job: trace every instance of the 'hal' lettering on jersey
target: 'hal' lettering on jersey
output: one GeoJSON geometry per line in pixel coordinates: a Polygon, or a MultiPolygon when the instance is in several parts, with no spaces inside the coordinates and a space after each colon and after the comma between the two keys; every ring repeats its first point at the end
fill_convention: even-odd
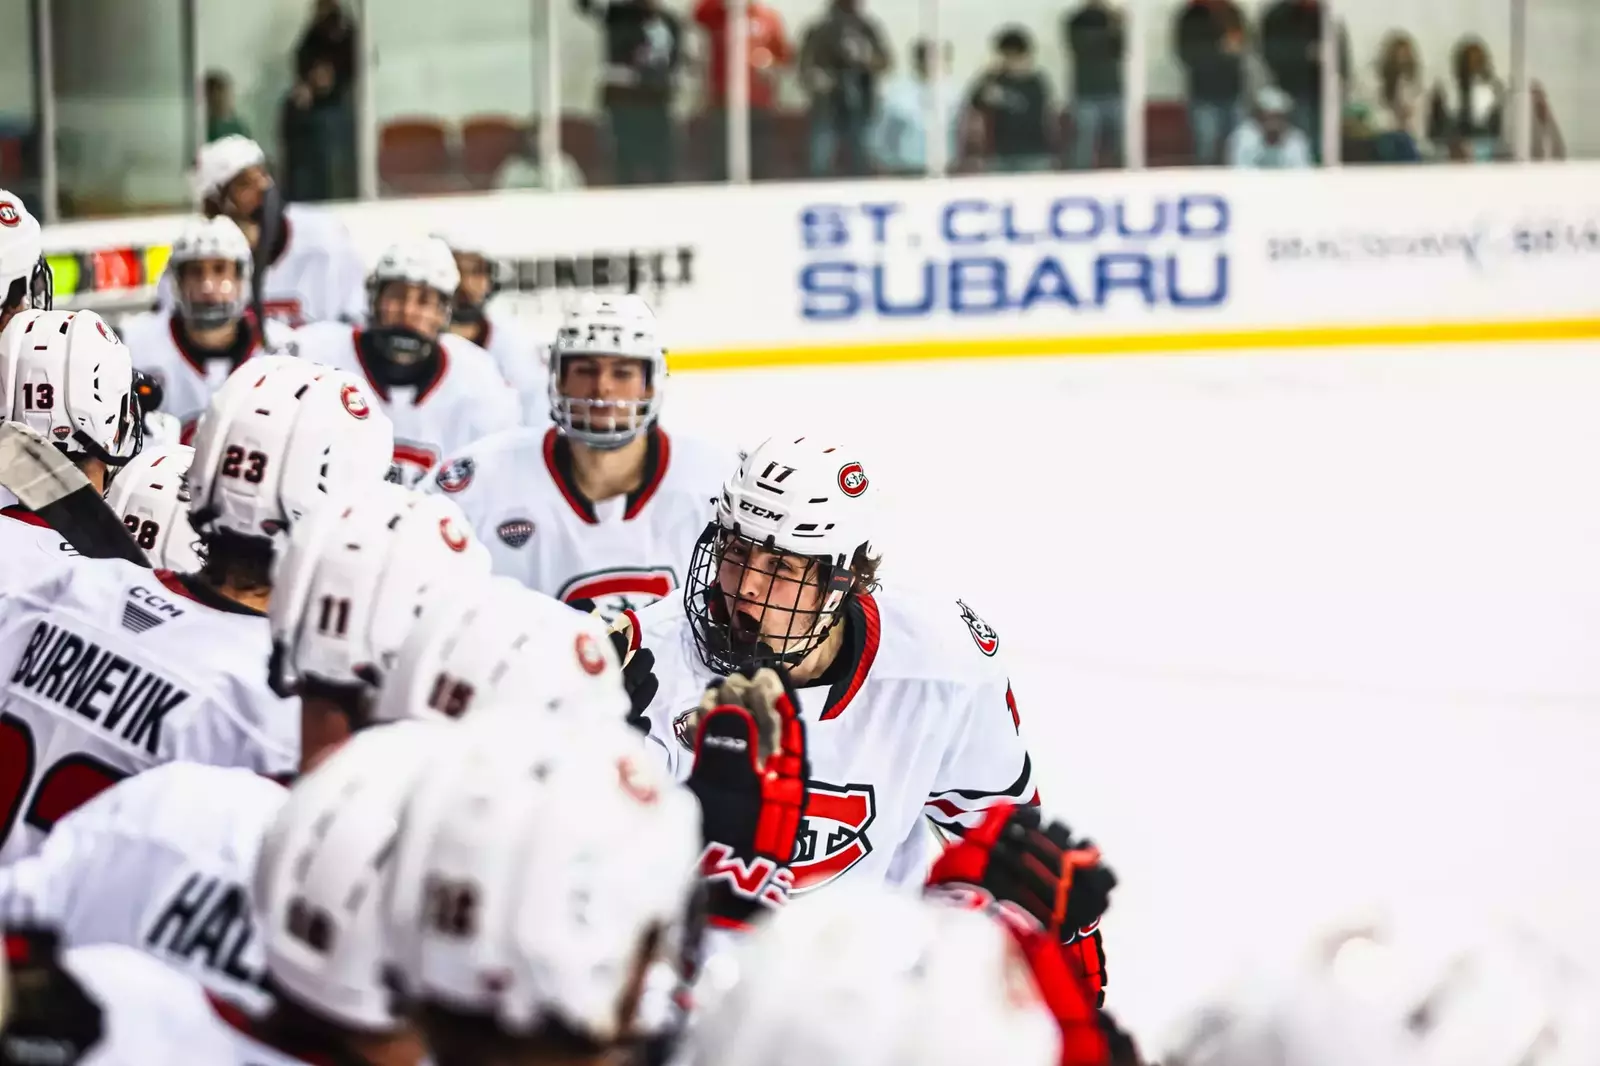
{"type": "Polygon", "coordinates": [[[190,873],[154,918],[144,938],[145,947],[154,953],[168,955],[191,965],[197,964],[245,984],[266,988],[264,970],[247,960],[255,933],[248,894],[240,884],[214,875],[196,871],[190,873]]]}
{"type": "Polygon", "coordinates": [[[134,746],[141,746],[154,758],[160,749],[162,723],[166,716],[191,696],[189,692],[118,654],[59,626],[43,621],[37,624],[9,681],[96,724],[134,746]]]}

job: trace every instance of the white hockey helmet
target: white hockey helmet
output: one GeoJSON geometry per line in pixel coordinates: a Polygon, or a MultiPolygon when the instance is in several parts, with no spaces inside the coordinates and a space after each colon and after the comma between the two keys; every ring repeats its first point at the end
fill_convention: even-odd
{"type": "Polygon", "coordinates": [[[207,202],[220,197],[237,176],[252,167],[265,166],[267,157],[258,143],[242,135],[229,135],[204,144],[198,151],[195,168],[191,175],[192,192],[197,206],[205,206],[207,202]]]}
{"type": "Polygon", "coordinates": [[[224,530],[244,537],[267,538],[286,530],[323,500],[385,480],[393,453],[393,428],[364,381],[354,375],[292,356],[262,355],[244,362],[213,396],[199,421],[193,441],[195,457],[188,473],[191,521],[202,534],[224,530]]]}
{"type": "Polygon", "coordinates": [[[338,686],[376,686],[395,667],[400,644],[429,598],[489,577],[490,557],[455,501],[384,482],[375,482],[325,502],[293,528],[275,557],[269,614],[273,643],[269,672],[272,688],[285,697],[295,692],[302,678],[338,686]]]}
{"type": "Polygon", "coordinates": [[[418,239],[409,239],[392,244],[383,251],[368,277],[368,292],[374,324],[378,295],[386,284],[398,282],[423,286],[440,294],[448,308],[459,284],[459,274],[451,248],[443,239],[431,236],[418,239]]]}
{"type": "MultiPolygon", "coordinates": [[[[858,453],[826,437],[786,436],[769,438],[752,451],[741,453],[739,464],[718,495],[713,519],[695,546],[683,595],[697,646],[707,666],[726,675],[753,661],[797,662],[819,642],[838,616],[857,581],[851,568],[859,556],[870,561],[873,491],[858,453]],[[766,653],[755,639],[734,633],[722,585],[725,555],[731,548],[744,554],[741,561],[726,560],[738,568],[740,584],[751,561],[749,552],[753,548],[802,557],[816,563],[786,585],[818,586],[817,611],[792,611],[788,636],[766,653]]],[[[769,602],[782,582],[775,579],[767,584],[769,602]]],[[[752,603],[752,607],[783,607],[752,603]]]]}
{"type": "Polygon", "coordinates": [[[415,718],[455,718],[479,706],[505,706],[527,714],[545,709],[623,720],[630,706],[615,651],[603,622],[502,575],[454,596],[436,597],[426,604],[401,645],[394,670],[385,674],[372,717],[379,722],[415,718]]]}
{"type": "Polygon", "coordinates": [[[875,885],[844,885],[796,902],[750,934],[733,952],[712,961],[696,993],[702,1004],[677,1061],[678,1066],[968,1066],[980,1063],[1013,1066],[1056,1066],[1060,1060],[1060,1025],[1042,998],[1027,960],[1011,935],[997,920],[976,911],[950,907],[875,885]]]}
{"type": "Polygon", "coordinates": [[[183,479],[194,457],[194,449],[178,443],[158,448],[146,447],[118,473],[106,494],[108,505],[120,516],[136,541],[156,566],[182,573],[200,570],[201,562],[195,550],[196,536],[188,521],[189,496],[183,479]]]}
{"type": "Polygon", "coordinates": [[[408,1000],[491,1017],[508,1036],[534,1036],[551,1020],[603,1046],[633,1032],[624,1012],[625,995],[640,981],[640,965],[655,968],[679,957],[701,849],[700,813],[693,795],[666,777],[638,734],[621,722],[586,721],[572,715],[505,715],[474,712],[455,727],[466,739],[440,758],[413,795],[398,845],[386,914],[398,985],[408,1000]]]}
{"type": "Polygon", "coordinates": [[[263,839],[254,874],[255,903],[269,973],[275,985],[301,1007],[344,1027],[370,1032],[391,1030],[401,1024],[391,1010],[392,993],[383,980],[388,950],[381,929],[383,886],[405,803],[424,770],[442,756],[452,742],[453,726],[416,722],[356,733],[310,773],[299,778],[263,839]]]}
{"type": "Polygon", "coordinates": [[[589,292],[581,294],[567,310],[550,348],[548,388],[552,419],[564,434],[594,448],[611,449],[621,447],[648,430],[659,418],[665,388],[666,360],[653,311],[642,297],[634,294],[611,295],[589,292]],[[562,392],[563,360],[576,356],[616,356],[644,361],[649,397],[637,400],[574,399],[562,392]]]}
{"type": "Polygon", "coordinates": [[[1591,973],[1542,943],[1535,934],[1487,921],[1480,915],[1446,924],[1434,913],[1420,924],[1383,922],[1349,927],[1318,938],[1297,960],[1262,968],[1203,1002],[1184,1018],[1161,1061],[1176,1066],[1441,1066],[1584,1066],[1600,1061],[1600,989],[1591,973]]]}
{"type": "Polygon", "coordinates": [[[130,351],[99,315],[89,311],[34,311],[15,316],[0,336],[0,372],[9,419],[25,423],[74,458],[94,457],[113,469],[124,464],[139,452],[142,416],[135,393],[135,375],[130,351]]]}
{"type": "Polygon", "coordinates": [[[8,310],[51,310],[53,301],[53,275],[43,252],[41,226],[16,194],[0,189],[0,317],[8,310]]]}
{"type": "Polygon", "coordinates": [[[253,254],[248,241],[236,222],[223,214],[210,218],[198,217],[188,220],[173,243],[167,269],[171,277],[175,305],[185,321],[199,328],[215,328],[237,320],[243,315],[250,300],[253,254]],[[237,272],[235,281],[215,294],[216,298],[203,301],[189,300],[181,277],[182,269],[187,264],[212,260],[233,262],[237,272]]]}

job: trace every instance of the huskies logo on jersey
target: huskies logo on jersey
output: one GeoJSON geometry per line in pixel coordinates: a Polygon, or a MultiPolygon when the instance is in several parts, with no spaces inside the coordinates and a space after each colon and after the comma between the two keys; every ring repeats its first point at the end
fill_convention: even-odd
{"type": "Polygon", "coordinates": [[[670,594],[679,585],[672,567],[655,567],[639,568],[617,567],[581,574],[569,580],[558,592],[556,598],[570,604],[576,601],[592,601],[606,622],[613,621],[624,610],[638,610],[670,594]]]}
{"type": "Polygon", "coordinates": [[[966,623],[980,651],[987,656],[995,655],[998,648],[998,636],[995,630],[976,615],[969,606],[962,601],[958,600],[962,620],[966,623]]]}
{"type": "Polygon", "coordinates": [[[793,891],[798,894],[833,881],[866,857],[873,850],[867,832],[876,815],[875,789],[869,783],[838,786],[811,780],[807,786],[806,814],[799,834],[796,858],[791,864],[794,877],[793,891]]]}

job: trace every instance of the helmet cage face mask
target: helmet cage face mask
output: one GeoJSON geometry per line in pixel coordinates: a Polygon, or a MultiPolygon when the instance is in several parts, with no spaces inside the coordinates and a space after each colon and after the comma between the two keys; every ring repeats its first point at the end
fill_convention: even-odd
{"type": "Polygon", "coordinates": [[[685,607],[699,655],[709,669],[727,675],[746,667],[781,665],[792,668],[816,648],[841,616],[854,584],[854,576],[846,564],[777,548],[771,538],[762,543],[712,521],[695,544],[685,588],[685,607]],[[763,575],[756,594],[745,594],[746,578],[752,573],[763,575]],[[773,619],[788,618],[780,632],[762,632],[775,629],[773,619]]]}
{"type": "Polygon", "coordinates": [[[36,310],[48,311],[53,309],[53,273],[45,257],[41,256],[32,269],[28,277],[14,279],[0,306],[0,310],[11,310],[15,311],[36,310]]]}
{"type": "Polygon", "coordinates": [[[612,354],[595,351],[562,351],[558,349],[553,352],[554,367],[549,386],[552,418],[565,435],[598,450],[614,450],[627,445],[649,429],[657,419],[660,381],[655,361],[647,358],[617,354],[611,357],[630,359],[640,363],[649,395],[638,399],[603,400],[571,397],[561,390],[570,359],[602,357],[612,354]]]}
{"type": "Polygon", "coordinates": [[[173,288],[175,306],[184,323],[196,329],[219,329],[243,318],[251,296],[251,264],[249,260],[221,259],[204,255],[174,265],[173,288]],[[186,267],[210,261],[233,262],[236,268],[236,275],[231,284],[233,290],[230,299],[203,301],[190,299],[187,292],[186,267]]]}

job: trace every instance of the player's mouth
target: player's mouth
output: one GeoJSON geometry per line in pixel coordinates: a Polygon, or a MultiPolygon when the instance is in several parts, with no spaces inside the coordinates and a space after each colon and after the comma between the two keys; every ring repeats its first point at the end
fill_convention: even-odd
{"type": "Polygon", "coordinates": [[[730,627],[732,635],[737,642],[748,644],[758,643],[762,638],[760,619],[750,611],[741,608],[734,611],[730,619],[730,627]]]}

